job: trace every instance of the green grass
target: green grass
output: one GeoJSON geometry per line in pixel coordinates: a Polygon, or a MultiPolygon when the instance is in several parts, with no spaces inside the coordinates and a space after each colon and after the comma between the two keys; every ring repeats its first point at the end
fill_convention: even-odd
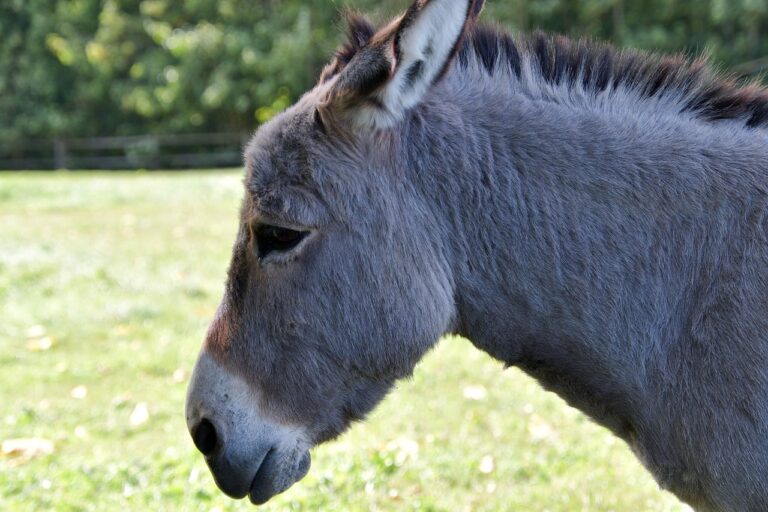
{"type": "MultiPolygon", "coordinates": [[[[251,510],[249,503],[231,501],[218,491],[186,431],[183,416],[184,396],[189,372],[207,324],[219,300],[236,223],[241,181],[237,172],[216,172],[177,174],[0,174],[0,439],[39,438],[53,441],[53,453],[29,458],[15,454],[0,455],[0,510],[251,510]],[[144,403],[149,417],[137,421],[144,403]]],[[[419,365],[412,380],[401,383],[365,424],[356,425],[342,439],[313,450],[313,467],[308,477],[264,508],[269,510],[580,511],[682,511],[684,507],[658,488],[623,444],[516,370],[506,370],[462,339],[446,339],[419,365]]]]}

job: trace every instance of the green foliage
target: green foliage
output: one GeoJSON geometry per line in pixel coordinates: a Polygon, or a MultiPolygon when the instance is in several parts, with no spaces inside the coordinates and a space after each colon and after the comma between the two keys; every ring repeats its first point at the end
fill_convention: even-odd
{"type": "MultiPolygon", "coordinates": [[[[204,333],[221,296],[242,193],[241,176],[230,172],[188,173],[75,173],[7,174],[0,181],[0,369],[0,511],[257,511],[247,501],[233,502],[218,490],[187,432],[184,417],[185,388],[204,333]],[[10,449],[24,438],[26,449],[10,449]]],[[[628,447],[518,371],[505,369],[464,340],[448,337],[418,366],[412,379],[402,382],[365,423],[356,424],[342,438],[313,450],[309,476],[259,511],[509,511],[594,512],[625,511],[684,512],[685,508],[657,486],[632,455],[628,447]]]]}
{"type": "Polygon", "coordinates": [[[0,125],[0,141],[17,137],[74,136],[143,133],[175,133],[207,131],[247,131],[290,103],[314,80],[336,44],[338,9],[321,0],[284,2],[277,0],[198,0],[187,2],[164,0],[67,0],[11,0],[0,5],[0,31],[4,42],[0,50],[0,118],[14,120],[0,125]]]}
{"type": "MultiPolygon", "coordinates": [[[[315,80],[341,37],[340,13],[349,6],[376,13],[379,20],[407,6],[407,0],[194,0],[183,2],[165,0],[5,0],[0,3],[0,115],[0,143],[23,138],[218,131],[249,131],[299,97],[315,80]]],[[[760,36],[768,32],[768,3],[762,0],[489,0],[484,18],[498,21],[517,31],[537,28],[613,40],[619,44],[666,51],[710,52],[716,61],[752,74],[767,65],[768,39],[760,36]]]]}
{"type": "MultiPolygon", "coordinates": [[[[764,36],[768,30],[768,4],[763,0],[537,0],[509,0],[501,2],[488,0],[485,17],[498,19],[518,30],[529,30],[540,28],[549,31],[583,36],[612,41],[619,45],[669,52],[686,52],[692,54],[710,53],[715,61],[727,66],[733,66],[768,57],[768,41],[764,36]]],[[[744,66],[743,71],[747,73],[758,71],[758,67],[744,66]]],[[[768,61],[761,65],[768,68],[768,61]]]]}

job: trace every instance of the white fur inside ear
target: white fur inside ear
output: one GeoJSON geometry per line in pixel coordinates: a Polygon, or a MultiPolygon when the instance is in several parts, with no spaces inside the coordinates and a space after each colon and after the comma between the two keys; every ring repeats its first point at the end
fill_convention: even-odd
{"type": "Polygon", "coordinates": [[[379,100],[389,113],[378,124],[388,124],[400,119],[406,111],[420,102],[450,58],[456,44],[463,31],[468,15],[470,0],[429,0],[399,36],[400,59],[397,63],[394,75],[379,94],[379,100]]]}

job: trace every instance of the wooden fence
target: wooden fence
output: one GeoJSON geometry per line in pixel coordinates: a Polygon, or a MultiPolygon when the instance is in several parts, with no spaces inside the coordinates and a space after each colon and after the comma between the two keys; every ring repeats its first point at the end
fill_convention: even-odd
{"type": "Polygon", "coordinates": [[[99,169],[168,169],[240,166],[242,161],[242,150],[249,136],[243,133],[216,133],[210,134],[159,135],[127,136],[40,140],[30,140],[4,144],[0,142],[0,170],[99,169]]]}

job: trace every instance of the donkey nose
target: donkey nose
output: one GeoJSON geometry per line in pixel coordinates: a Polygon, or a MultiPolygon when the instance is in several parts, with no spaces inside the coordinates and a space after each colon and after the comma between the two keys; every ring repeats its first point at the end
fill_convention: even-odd
{"type": "Polygon", "coordinates": [[[215,427],[208,419],[203,418],[197,426],[193,428],[192,437],[193,437],[193,441],[198,450],[205,456],[212,454],[216,450],[218,443],[218,439],[215,427]]]}

